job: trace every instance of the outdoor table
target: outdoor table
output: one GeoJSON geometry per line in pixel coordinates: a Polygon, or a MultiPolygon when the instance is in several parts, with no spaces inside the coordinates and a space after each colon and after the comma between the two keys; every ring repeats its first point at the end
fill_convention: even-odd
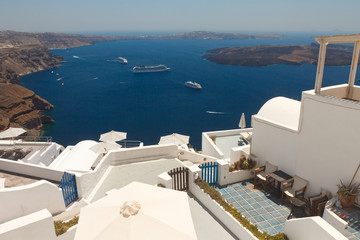
{"type": "Polygon", "coordinates": [[[284,172],[280,170],[277,170],[277,171],[270,173],[269,176],[270,177],[274,179],[278,182],[278,184],[277,188],[280,189],[280,184],[293,178],[293,177],[284,172]]]}

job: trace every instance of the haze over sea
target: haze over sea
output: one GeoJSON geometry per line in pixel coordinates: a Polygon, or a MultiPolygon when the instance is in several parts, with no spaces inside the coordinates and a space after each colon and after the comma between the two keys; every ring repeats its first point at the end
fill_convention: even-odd
{"type": "MultiPolygon", "coordinates": [[[[44,136],[53,136],[53,140],[65,146],[75,144],[84,139],[98,140],[100,134],[112,130],[124,131],[128,133],[128,140],[141,140],[146,145],[157,144],[161,136],[176,133],[190,135],[190,143],[200,150],[202,132],[237,128],[241,113],[245,113],[248,128],[250,127],[251,115],[256,114],[264,103],[272,97],[283,96],[300,100],[302,91],[312,89],[315,83],[316,67],[308,64],[300,66],[277,65],[265,67],[251,67],[220,65],[205,60],[201,56],[205,55],[207,50],[224,47],[287,44],[309,44],[314,41],[311,37],[317,34],[287,34],[289,38],[279,39],[247,40],[124,40],[62,50],[52,50],[54,54],[63,56],[65,61],[61,67],[26,75],[21,78],[22,84],[53,104],[56,108],[47,112],[57,123],[45,126],[44,136]],[[138,74],[132,73],[131,69],[137,65],[156,65],[163,64],[171,68],[171,72],[138,74]],[[196,90],[185,87],[184,83],[189,80],[200,83],[204,89],[196,90]],[[116,62],[118,55],[128,59],[128,65],[122,65],[116,62]]],[[[347,82],[349,67],[332,67],[326,66],[323,86],[347,82]]]]}

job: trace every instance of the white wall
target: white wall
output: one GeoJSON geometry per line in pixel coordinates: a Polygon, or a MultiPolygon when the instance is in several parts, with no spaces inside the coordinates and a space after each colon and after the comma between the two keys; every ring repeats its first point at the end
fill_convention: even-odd
{"type": "MultiPolygon", "coordinates": [[[[306,195],[312,195],[320,192],[321,187],[330,190],[334,196],[337,191],[337,185],[341,178],[345,184],[349,183],[359,163],[360,150],[359,145],[360,127],[359,123],[360,115],[360,103],[339,99],[332,97],[318,95],[314,95],[311,90],[303,93],[300,118],[298,131],[293,131],[282,126],[278,126],[260,117],[254,116],[253,121],[253,133],[251,151],[252,157],[260,163],[268,161],[276,165],[282,170],[292,175],[296,174],[309,181],[309,183],[306,195]]],[[[360,182],[360,172],[354,181],[360,182]]]]}
{"type": "Polygon", "coordinates": [[[206,155],[192,152],[185,150],[179,150],[177,156],[179,160],[183,161],[187,160],[192,162],[193,163],[198,163],[200,164],[208,162],[213,162],[217,160],[216,158],[206,155]]]}
{"type": "Polygon", "coordinates": [[[225,160],[219,160],[217,161],[219,164],[219,168],[218,172],[219,172],[218,184],[221,186],[223,186],[229,184],[246,180],[252,178],[253,176],[252,172],[248,170],[242,170],[231,172],[229,172],[229,163],[225,160]]]}
{"type": "Polygon", "coordinates": [[[65,210],[65,206],[61,189],[56,186],[55,185],[44,180],[40,180],[40,181],[30,184],[23,186],[8,188],[0,189],[0,197],[1,201],[0,208],[0,224],[5,222],[46,208],[50,213],[54,214],[59,213],[65,210]]]}
{"type": "Polygon", "coordinates": [[[62,171],[52,169],[38,165],[24,163],[19,161],[15,161],[3,159],[0,159],[0,169],[1,169],[5,171],[17,173],[36,177],[54,181],[60,182],[64,172],[62,171]]]}
{"type": "Polygon", "coordinates": [[[41,153],[41,155],[40,162],[47,166],[49,166],[54,159],[59,155],[59,149],[57,149],[57,145],[56,143],[52,143],[46,150],[41,153]]]}
{"type": "Polygon", "coordinates": [[[146,160],[152,160],[162,158],[176,158],[178,151],[178,146],[171,144],[167,145],[155,145],[142,147],[123,149],[116,151],[111,151],[110,153],[111,161],[111,165],[116,165],[132,163],[139,162],[146,160]]]}
{"type": "Polygon", "coordinates": [[[0,240],[20,240],[24,239],[29,240],[55,240],[56,238],[54,225],[52,215],[45,209],[38,211],[33,213],[13,220],[2,224],[0,224],[0,240]]]}
{"type": "Polygon", "coordinates": [[[285,224],[285,230],[284,232],[287,237],[292,240],[316,239],[327,240],[346,240],[347,238],[339,232],[322,218],[317,216],[318,217],[311,217],[295,219],[287,220],[285,224]]]}
{"type": "Polygon", "coordinates": [[[216,135],[212,134],[214,132],[205,132],[203,133],[202,134],[202,153],[206,155],[212,156],[218,159],[223,159],[224,157],[224,155],[216,145],[210,138],[209,136],[216,135]]]}

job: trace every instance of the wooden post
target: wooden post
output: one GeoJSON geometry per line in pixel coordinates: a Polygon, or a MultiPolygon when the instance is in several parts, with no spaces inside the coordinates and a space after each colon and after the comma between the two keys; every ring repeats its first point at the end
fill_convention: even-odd
{"type": "Polygon", "coordinates": [[[327,42],[321,41],[320,44],[318,60],[317,71],[315,87],[315,93],[320,93],[321,88],[322,84],[323,75],[325,62],[326,54],[327,42]]]}
{"type": "Polygon", "coordinates": [[[360,43],[360,42],[356,41],[354,45],[352,61],[351,65],[349,78],[348,85],[348,90],[347,97],[348,99],[352,99],[353,91],[355,80],[358,64],[359,57],[360,43]]]}

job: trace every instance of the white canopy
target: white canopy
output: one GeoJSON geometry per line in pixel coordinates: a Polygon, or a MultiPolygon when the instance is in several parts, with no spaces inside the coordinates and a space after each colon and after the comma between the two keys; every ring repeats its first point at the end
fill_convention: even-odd
{"type": "Polygon", "coordinates": [[[111,150],[117,150],[121,148],[121,145],[114,142],[100,142],[95,145],[91,147],[90,146],[90,151],[91,150],[96,153],[106,153],[111,150]]]}
{"type": "Polygon", "coordinates": [[[189,143],[189,139],[190,137],[188,136],[175,133],[173,133],[173,134],[161,137],[159,143],[160,145],[167,144],[185,145],[187,145],[189,143]]]}
{"type": "Polygon", "coordinates": [[[0,133],[0,139],[11,138],[17,137],[23,134],[23,133],[27,133],[25,132],[27,131],[22,128],[11,128],[10,126],[10,128],[0,133]]]}
{"type": "Polygon", "coordinates": [[[100,135],[100,139],[98,140],[105,142],[113,142],[120,141],[127,138],[127,133],[125,132],[120,132],[112,130],[112,131],[105,133],[100,135]]]}
{"type": "Polygon", "coordinates": [[[128,185],[118,190],[112,191],[105,197],[81,209],[79,221],[75,237],[75,240],[96,240],[121,239],[126,240],[130,239],[139,240],[149,239],[166,240],[197,240],[188,201],[187,193],[154,186],[137,182],[133,182],[128,185]],[[128,206],[132,206],[130,214],[123,215],[128,206]]]}
{"type": "Polygon", "coordinates": [[[239,124],[239,128],[246,128],[246,122],[244,113],[242,113],[239,124]]]}

